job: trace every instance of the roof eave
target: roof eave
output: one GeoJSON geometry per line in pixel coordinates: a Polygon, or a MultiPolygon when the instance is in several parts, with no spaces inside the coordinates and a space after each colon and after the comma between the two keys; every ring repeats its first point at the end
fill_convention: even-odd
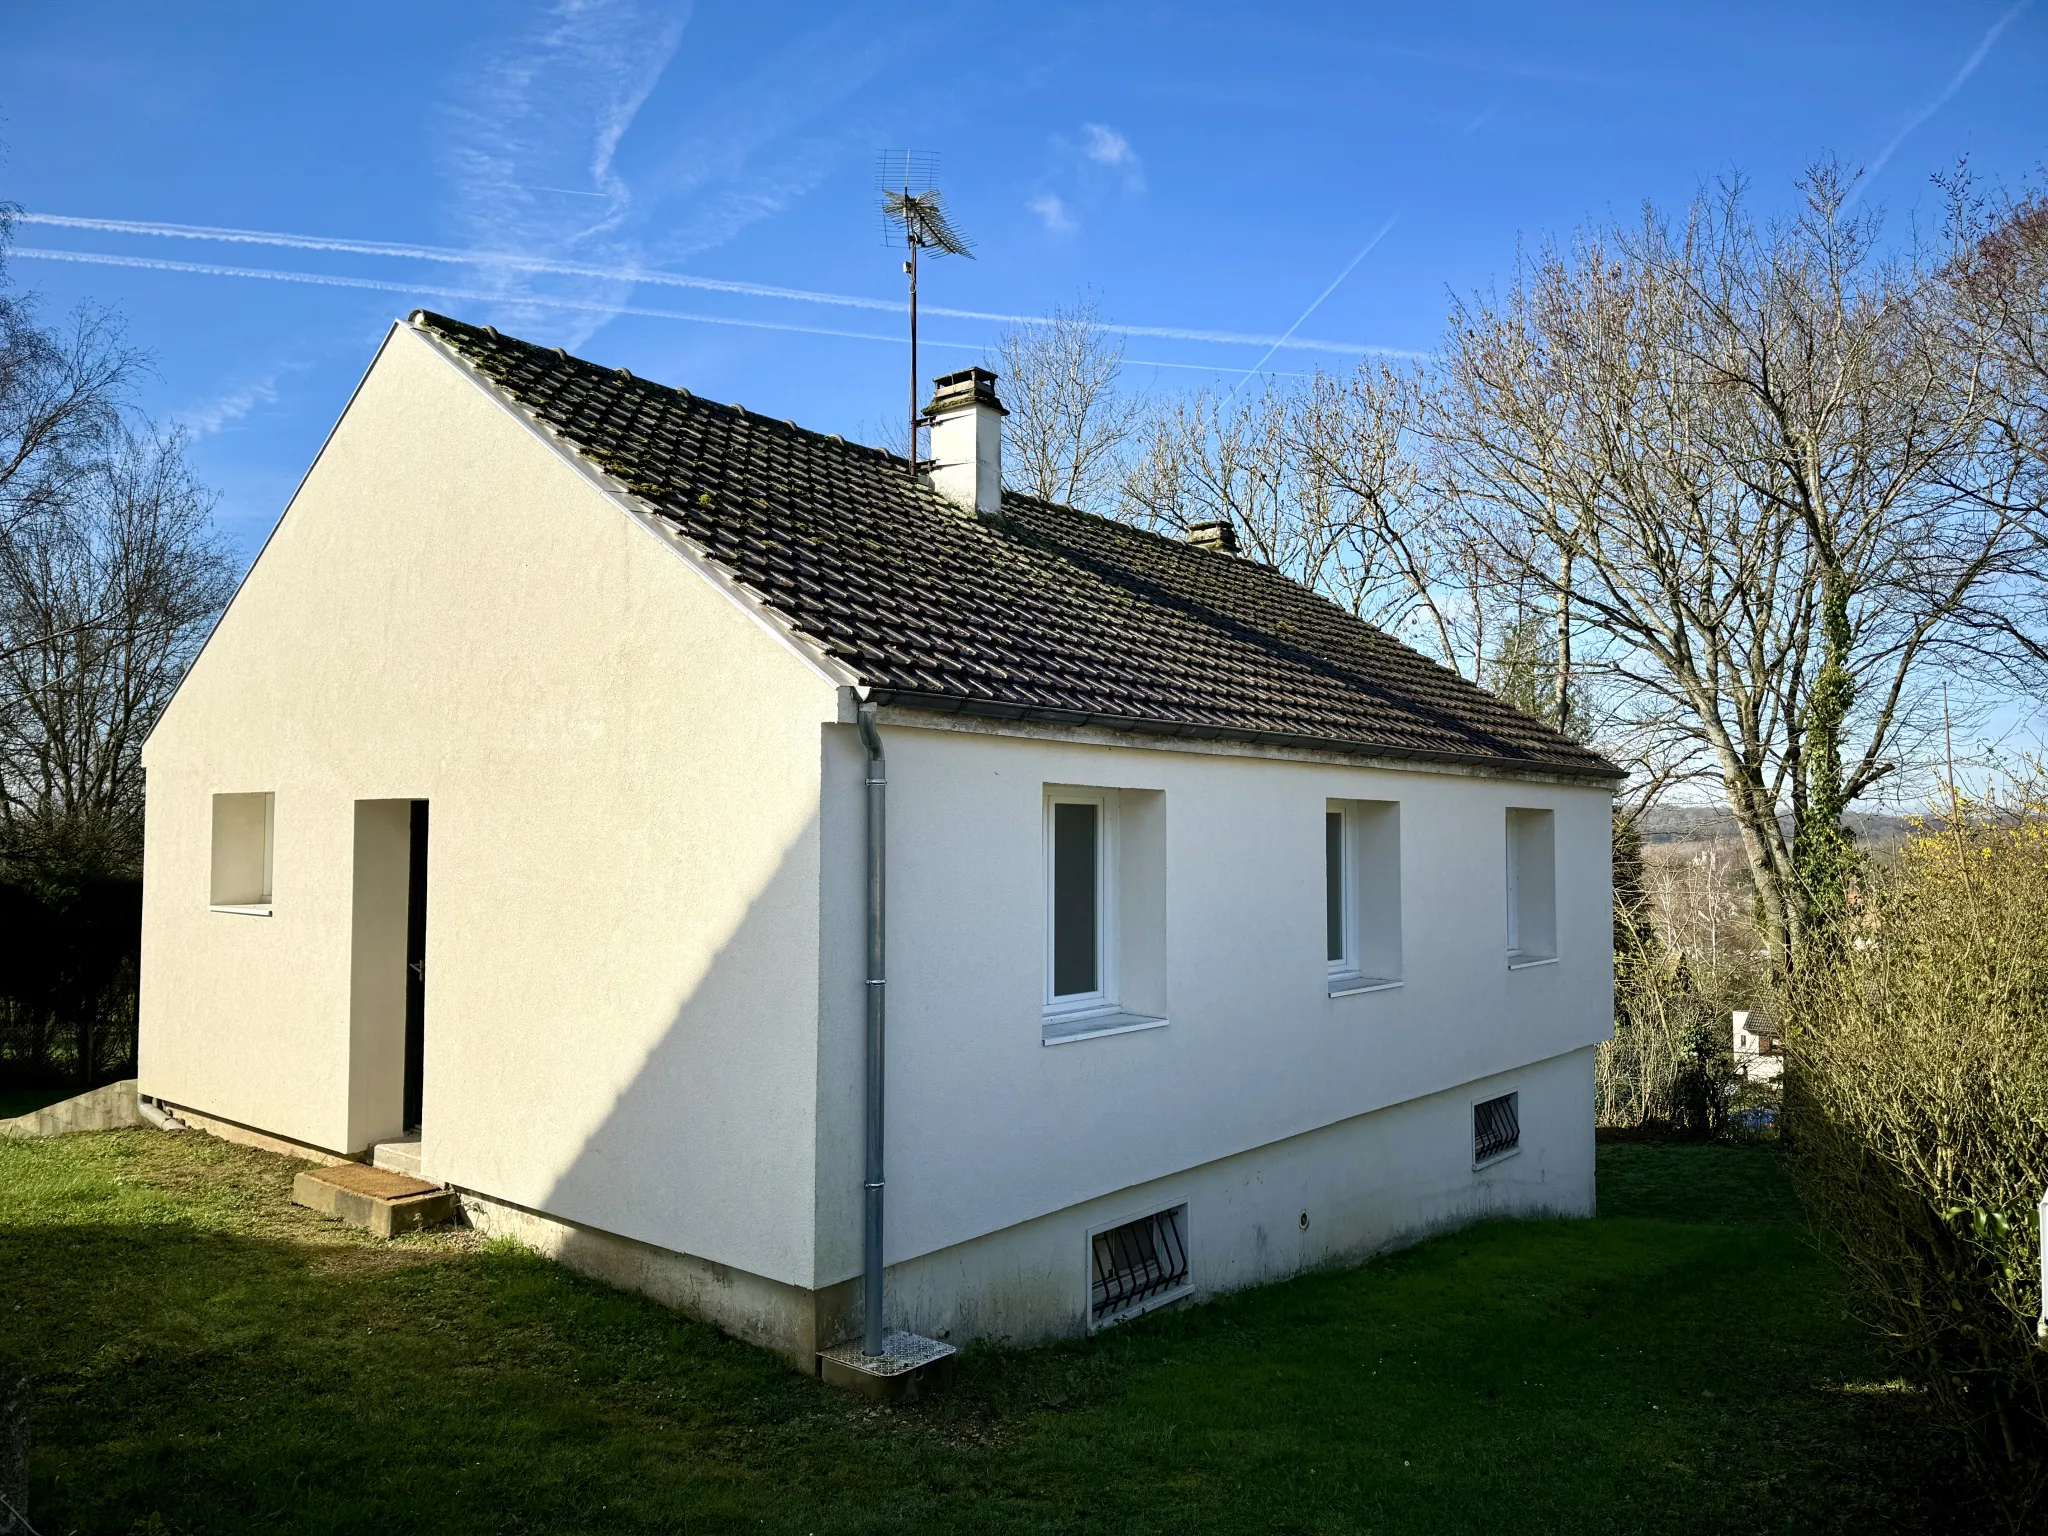
{"type": "Polygon", "coordinates": [[[864,694],[878,705],[930,713],[1171,738],[1226,742],[1339,755],[1354,758],[1456,767],[1506,777],[1565,778],[1612,785],[1626,779],[1627,771],[1602,759],[1584,764],[1406,747],[1305,734],[1045,708],[876,686],[864,694]]]}

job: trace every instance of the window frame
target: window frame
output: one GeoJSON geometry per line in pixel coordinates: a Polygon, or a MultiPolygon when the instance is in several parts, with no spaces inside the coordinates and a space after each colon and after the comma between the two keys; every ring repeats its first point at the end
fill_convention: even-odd
{"type": "Polygon", "coordinates": [[[1519,1087],[1470,1099],[1468,1108],[1471,1166],[1475,1173],[1517,1156],[1522,1149],[1522,1118],[1520,1112],[1519,1087]],[[1478,1113],[1481,1106],[1502,1099],[1511,1100],[1515,1126],[1515,1139],[1512,1144],[1483,1158],[1478,1153],[1478,1113]]]}
{"type": "Polygon", "coordinates": [[[276,791],[217,791],[210,796],[209,858],[208,863],[208,909],[221,914],[267,917],[273,915],[275,899],[275,865],[276,791]],[[223,895],[223,802],[244,802],[262,800],[261,861],[260,889],[250,893],[254,900],[220,900],[223,895]]]}
{"type": "Polygon", "coordinates": [[[1044,812],[1044,898],[1043,1015],[1050,1022],[1120,1011],[1116,924],[1118,893],[1118,798],[1115,790],[1060,787],[1046,790],[1044,812]],[[1088,993],[1058,994],[1054,989],[1057,927],[1055,818],[1057,805],[1080,804],[1097,808],[1095,891],[1096,896],[1095,929],[1097,987],[1088,993]]]}
{"type": "Polygon", "coordinates": [[[1333,998],[1399,989],[1404,985],[1402,861],[1400,847],[1401,801],[1377,799],[1331,799],[1324,801],[1324,864],[1325,868],[1324,937],[1327,992],[1333,998]],[[1339,820],[1339,878],[1341,958],[1327,959],[1329,906],[1328,841],[1331,816],[1339,820]]]}
{"type": "Polygon", "coordinates": [[[1191,1203],[1184,1194],[1175,1194],[1136,1213],[1088,1226],[1083,1238],[1082,1309],[1090,1335],[1191,1296],[1195,1290],[1191,1203]],[[1186,1270],[1180,1282],[1171,1287],[1099,1317],[1094,1306],[1095,1240],[1122,1228],[1161,1218],[1172,1218],[1186,1270]]]}
{"type": "Polygon", "coordinates": [[[1504,816],[1505,919],[1506,959],[1510,971],[1555,964],[1560,954],[1557,939],[1556,813],[1550,807],[1508,806],[1504,816]],[[1541,892],[1547,908],[1549,948],[1530,950],[1523,926],[1531,915],[1524,907],[1524,840],[1534,835],[1533,828],[1539,828],[1548,841],[1549,891],[1541,892]]]}
{"type": "Polygon", "coordinates": [[[1340,802],[1325,802],[1325,947],[1328,978],[1332,986],[1360,979],[1359,957],[1356,831],[1353,813],[1340,802]],[[1336,824],[1337,844],[1336,898],[1339,953],[1333,957],[1328,956],[1330,904],[1329,838],[1333,819],[1336,824]]]}

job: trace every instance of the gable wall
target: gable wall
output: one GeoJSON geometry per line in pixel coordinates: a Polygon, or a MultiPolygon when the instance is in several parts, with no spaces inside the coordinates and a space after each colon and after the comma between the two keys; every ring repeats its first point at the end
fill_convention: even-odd
{"type": "MultiPolygon", "coordinates": [[[[905,710],[883,728],[889,759],[889,1093],[887,1257],[892,1264],[1384,1108],[1577,1053],[1611,1033],[1610,796],[1608,790],[1185,751],[1104,746],[922,727],[905,710]],[[1043,1045],[1045,902],[1044,790],[1050,784],[1156,791],[1164,826],[1165,1028],[1043,1045]],[[1323,820],[1329,799],[1399,802],[1404,984],[1395,990],[1331,998],[1325,953],[1323,820]],[[1555,816],[1558,963],[1510,971],[1505,950],[1507,808],[1550,808],[1555,816]]],[[[858,1267],[859,1100],[834,1083],[857,1083],[857,1029],[837,1021],[828,1027],[844,1058],[821,1095],[821,1284],[858,1267]]],[[[1590,1175],[1591,1119],[1581,1125],[1528,1127],[1529,1141],[1561,1148],[1555,1168],[1540,1154],[1518,1160],[1507,1176],[1534,1186],[1554,1181],[1564,1206],[1583,1204],[1590,1175]]],[[[835,817],[857,827],[858,801],[827,784],[828,840],[841,840],[835,817]]],[[[1469,1158],[1463,1143],[1413,1149],[1417,1169],[1469,1158]]],[[[1275,1209],[1275,1229],[1293,1233],[1294,1209],[1275,1209]]],[[[1454,1205],[1460,1191],[1416,1189],[1454,1205]]]]}
{"type": "Polygon", "coordinates": [[[358,852],[374,863],[379,810],[359,836],[359,801],[428,799],[431,819],[424,1168],[428,1177],[782,1280],[810,1279],[816,1046],[819,726],[837,714],[834,688],[510,416],[429,343],[399,326],[150,743],[141,1044],[141,1091],[250,1127],[349,1154],[398,1131],[392,978],[367,996],[355,899],[358,852]],[[212,794],[245,790],[275,793],[274,916],[229,915],[207,908],[212,794]]]}

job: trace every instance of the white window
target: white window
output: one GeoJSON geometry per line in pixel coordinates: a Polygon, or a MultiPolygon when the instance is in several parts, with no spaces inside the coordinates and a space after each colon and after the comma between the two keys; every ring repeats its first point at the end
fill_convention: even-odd
{"type": "Polygon", "coordinates": [[[1153,1028],[1165,1024],[1166,978],[1164,797],[1161,791],[1047,785],[1045,795],[1045,895],[1044,1044],[1059,1044],[1099,1034],[1153,1028]]]}
{"type": "Polygon", "coordinates": [[[1330,993],[1340,995],[1398,986],[1402,973],[1399,831],[1398,805],[1392,802],[1331,800],[1326,804],[1324,848],[1325,882],[1325,947],[1330,993]]]}
{"type": "Polygon", "coordinates": [[[1554,813],[1543,809],[1509,808],[1506,813],[1506,909],[1507,957],[1511,967],[1539,964],[1556,959],[1554,813]]]}
{"type": "Polygon", "coordinates": [[[1116,948],[1118,805],[1114,792],[1059,789],[1048,794],[1046,832],[1047,892],[1046,1009],[1048,1016],[1113,1012],[1118,1004],[1116,948]]]}
{"type": "Polygon", "coordinates": [[[274,795],[270,793],[233,793],[213,795],[212,853],[210,903],[216,910],[267,913],[271,906],[274,827],[274,795]]]}

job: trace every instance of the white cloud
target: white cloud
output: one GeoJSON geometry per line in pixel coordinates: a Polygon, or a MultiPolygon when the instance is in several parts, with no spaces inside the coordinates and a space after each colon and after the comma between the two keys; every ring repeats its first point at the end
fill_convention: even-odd
{"type": "Polygon", "coordinates": [[[276,373],[266,378],[238,387],[177,413],[174,420],[197,437],[203,438],[217,434],[249,417],[258,407],[275,403],[278,397],[276,373]]]}
{"type": "Polygon", "coordinates": [[[1040,218],[1049,232],[1056,235],[1065,235],[1073,233],[1078,229],[1078,224],[1061,198],[1054,194],[1044,193],[1028,199],[1026,206],[1040,218]]]}
{"type": "MultiPolygon", "coordinates": [[[[443,162],[454,188],[454,221],[472,246],[623,265],[636,262],[639,250],[623,233],[635,208],[632,190],[616,164],[620,145],[679,46],[689,9],[643,5],[633,0],[557,0],[525,35],[463,71],[464,90],[448,113],[443,162]]],[[[503,294],[502,318],[515,327],[535,317],[520,299],[533,290],[534,274],[484,263],[476,270],[483,287],[503,294]]],[[[626,301],[627,286],[586,281],[572,284],[579,299],[626,301]]],[[[584,323],[571,342],[582,341],[601,320],[584,323]]]]}
{"type": "Polygon", "coordinates": [[[1093,208],[1109,195],[1135,197],[1147,191],[1143,160],[1123,133],[1104,123],[1083,123],[1078,136],[1055,135],[1050,142],[1056,158],[1047,179],[1063,186],[1066,207],[1093,208]]]}
{"type": "Polygon", "coordinates": [[[1088,141],[1083,150],[1088,159],[1104,165],[1116,167],[1136,167],[1137,158],[1128,141],[1123,135],[1103,124],[1085,124],[1088,141]]]}

